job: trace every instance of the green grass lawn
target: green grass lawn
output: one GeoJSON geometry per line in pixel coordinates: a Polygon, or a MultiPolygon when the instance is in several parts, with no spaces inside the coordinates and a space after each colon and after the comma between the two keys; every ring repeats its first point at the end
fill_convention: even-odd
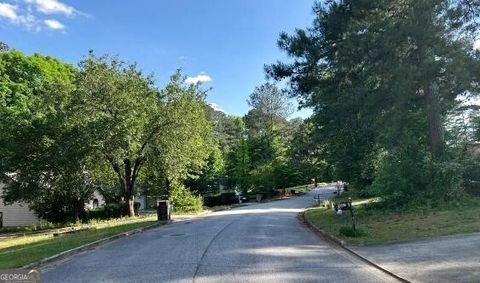
{"type": "Polygon", "coordinates": [[[25,265],[76,247],[121,233],[144,227],[157,223],[155,215],[151,214],[140,217],[132,218],[125,218],[99,222],[95,224],[87,224],[94,229],[70,234],[66,234],[53,238],[53,234],[33,235],[22,236],[9,239],[2,239],[0,243],[0,269],[21,267],[25,265]]]}
{"type": "Polygon", "coordinates": [[[364,245],[413,240],[422,238],[463,233],[476,232],[480,232],[480,200],[472,200],[472,204],[476,201],[477,205],[453,207],[443,207],[435,209],[418,210],[410,211],[383,211],[376,209],[367,209],[364,204],[355,204],[354,198],[354,209],[357,227],[366,232],[366,235],[355,237],[346,237],[340,233],[340,226],[351,226],[350,212],[344,211],[343,217],[336,215],[333,209],[321,207],[312,208],[306,211],[305,216],[313,224],[320,229],[345,241],[346,243],[354,245],[364,245]]]}

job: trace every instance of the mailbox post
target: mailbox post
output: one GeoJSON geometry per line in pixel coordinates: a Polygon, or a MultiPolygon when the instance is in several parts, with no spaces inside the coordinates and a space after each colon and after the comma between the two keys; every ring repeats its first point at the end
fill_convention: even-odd
{"type": "Polygon", "coordinates": [[[162,200],[158,202],[157,211],[157,220],[160,221],[167,221],[171,220],[170,209],[170,204],[168,200],[162,200]]]}
{"type": "Polygon", "coordinates": [[[337,204],[334,205],[334,208],[337,213],[337,215],[341,216],[344,213],[341,213],[345,210],[349,210],[350,212],[351,219],[352,223],[352,227],[355,232],[356,230],[356,226],[353,208],[352,202],[351,198],[348,198],[347,202],[345,202],[337,204]]]}
{"type": "Polygon", "coordinates": [[[352,201],[350,197],[348,199],[348,204],[351,216],[352,226],[353,230],[356,231],[356,225],[355,221],[353,208],[352,203],[352,201]]]}

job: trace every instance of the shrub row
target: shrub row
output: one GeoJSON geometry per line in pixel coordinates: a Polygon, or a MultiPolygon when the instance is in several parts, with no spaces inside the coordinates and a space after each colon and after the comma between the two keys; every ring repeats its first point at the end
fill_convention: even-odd
{"type": "MultiPolygon", "coordinates": [[[[86,211],[85,220],[96,219],[109,219],[123,217],[128,215],[128,206],[126,202],[122,202],[118,203],[106,204],[99,208],[94,209],[86,211]]],[[[134,209],[136,214],[138,213],[138,210],[141,204],[135,201],[134,205],[134,209]]]]}
{"type": "Polygon", "coordinates": [[[206,196],[204,198],[204,203],[205,205],[210,207],[222,205],[229,205],[238,202],[237,195],[233,192],[226,192],[224,193],[206,196]]]}

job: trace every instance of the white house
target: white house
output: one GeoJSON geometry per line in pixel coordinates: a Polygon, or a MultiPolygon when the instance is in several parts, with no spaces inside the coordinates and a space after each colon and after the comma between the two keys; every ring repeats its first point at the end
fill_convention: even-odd
{"type": "Polygon", "coordinates": [[[16,202],[10,205],[5,205],[1,196],[3,192],[2,188],[5,186],[0,183],[0,227],[15,226],[22,226],[35,224],[39,224],[42,220],[37,217],[33,211],[29,209],[28,204],[20,202],[16,202]]]}
{"type": "MultiPolygon", "coordinates": [[[[4,184],[0,183],[0,227],[17,226],[22,226],[38,224],[45,220],[43,220],[37,217],[33,211],[29,209],[28,204],[21,202],[16,202],[10,205],[5,205],[2,197],[4,184]]],[[[105,201],[102,195],[96,190],[93,195],[85,205],[85,209],[92,209],[97,208],[104,205],[105,201]]]]}
{"type": "Polygon", "coordinates": [[[93,195],[92,196],[85,205],[85,208],[88,209],[93,209],[98,208],[104,205],[105,203],[104,197],[97,191],[94,191],[93,195]]]}

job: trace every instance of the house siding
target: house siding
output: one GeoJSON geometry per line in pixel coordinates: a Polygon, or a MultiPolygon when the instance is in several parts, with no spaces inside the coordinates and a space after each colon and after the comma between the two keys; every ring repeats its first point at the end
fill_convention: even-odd
{"type": "MultiPolygon", "coordinates": [[[[28,225],[39,224],[45,221],[37,217],[35,213],[28,207],[28,204],[21,202],[17,202],[7,205],[5,204],[2,196],[3,192],[4,184],[0,183],[0,212],[2,215],[2,223],[1,223],[3,227],[16,226],[24,226],[28,225]]],[[[97,191],[95,191],[91,198],[85,204],[85,209],[94,209],[94,200],[97,200],[98,207],[104,206],[105,201],[102,195],[97,191]]]]}
{"type": "Polygon", "coordinates": [[[2,196],[3,192],[2,188],[5,186],[2,184],[0,184],[0,211],[3,215],[3,227],[14,226],[23,226],[27,225],[38,224],[42,221],[35,215],[33,211],[29,209],[28,205],[20,202],[16,202],[10,205],[5,205],[2,196]]]}

